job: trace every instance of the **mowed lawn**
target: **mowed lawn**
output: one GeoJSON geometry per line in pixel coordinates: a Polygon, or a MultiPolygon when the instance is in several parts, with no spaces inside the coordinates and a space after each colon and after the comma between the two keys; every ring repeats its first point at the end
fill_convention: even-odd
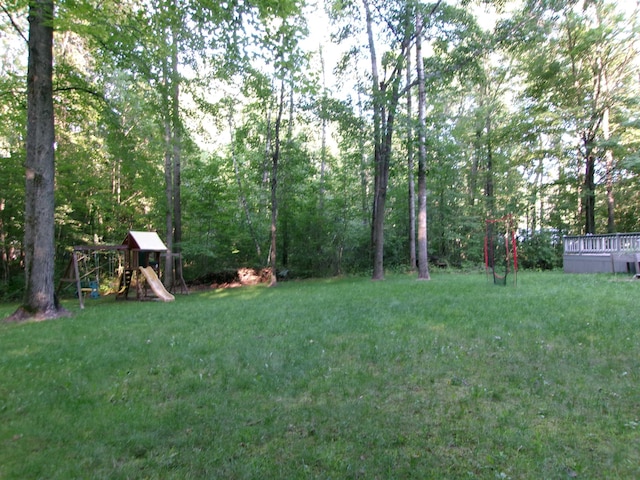
{"type": "MultiPolygon", "coordinates": [[[[422,283],[409,275],[392,275],[380,283],[363,278],[283,283],[275,288],[249,287],[179,296],[174,303],[90,300],[82,312],[71,299],[66,304],[76,316],[42,323],[0,324],[0,479],[308,479],[449,479],[466,478],[561,479],[640,479],[640,282],[623,276],[520,272],[517,285],[493,286],[484,275],[435,273],[431,281],[422,283]]],[[[16,305],[0,305],[0,318],[12,312],[16,305]]]]}

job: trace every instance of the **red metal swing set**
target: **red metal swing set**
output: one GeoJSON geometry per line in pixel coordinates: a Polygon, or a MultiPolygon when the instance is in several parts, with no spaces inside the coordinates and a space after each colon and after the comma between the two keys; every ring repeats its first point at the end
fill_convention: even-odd
{"type": "Polygon", "coordinates": [[[486,219],[486,225],[484,247],[485,270],[488,278],[490,271],[493,277],[494,284],[506,285],[508,274],[512,271],[514,274],[514,285],[517,284],[517,272],[518,268],[517,251],[517,242],[513,216],[509,214],[503,217],[495,219],[486,219]]]}

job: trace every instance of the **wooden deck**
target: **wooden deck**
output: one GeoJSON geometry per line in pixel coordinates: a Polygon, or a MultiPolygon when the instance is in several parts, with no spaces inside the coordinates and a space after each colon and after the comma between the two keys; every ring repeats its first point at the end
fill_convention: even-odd
{"type": "Polygon", "coordinates": [[[563,267],[565,273],[621,273],[636,274],[640,273],[640,233],[621,233],[615,234],[574,236],[564,236],[563,241],[564,246],[563,267]]]}

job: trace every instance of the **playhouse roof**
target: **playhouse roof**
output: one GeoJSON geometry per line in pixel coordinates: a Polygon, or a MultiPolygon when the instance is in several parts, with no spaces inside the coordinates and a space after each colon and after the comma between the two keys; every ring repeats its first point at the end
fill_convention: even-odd
{"type": "Polygon", "coordinates": [[[129,249],[135,250],[155,252],[167,251],[167,248],[156,232],[129,231],[129,232],[123,242],[123,245],[128,245],[129,249]]]}

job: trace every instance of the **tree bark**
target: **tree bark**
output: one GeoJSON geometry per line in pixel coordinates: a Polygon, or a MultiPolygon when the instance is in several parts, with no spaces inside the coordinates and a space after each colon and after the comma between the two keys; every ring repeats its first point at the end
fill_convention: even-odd
{"type": "Polygon", "coordinates": [[[596,234],[595,223],[595,156],[590,152],[585,160],[585,177],[583,185],[583,204],[585,219],[585,234],[596,234]]]}
{"type": "Polygon", "coordinates": [[[595,178],[596,158],[594,151],[595,132],[601,122],[601,117],[595,127],[589,128],[582,132],[581,138],[583,147],[580,152],[583,156],[585,169],[581,195],[581,212],[584,216],[584,234],[596,234],[595,220],[596,186],[595,178]]]}
{"type": "Polygon", "coordinates": [[[373,33],[373,22],[369,0],[362,0],[365,9],[367,33],[371,64],[372,94],[374,130],[374,162],[375,168],[373,214],[372,218],[373,280],[380,280],[384,278],[384,230],[385,208],[390,166],[395,117],[400,97],[400,83],[410,43],[409,22],[404,23],[403,37],[400,43],[400,52],[397,56],[391,72],[386,80],[381,81],[378,72],[377,57],[373,33]]]}
{"type": "Polygon", "coordinates": [[[418,255],[418,278],[422,280],[430,280],[428,264],[427,239],[427,199],[426,176],[426,97],[424,67],[422,55],[422,16],[418,14],[417,22],[416,55],[418,86],[419,148],[418,169],[418,255]]]}
{"type": "Polygon", "coordinates": [[[54,6],[52,0],[35,0],[30,3],[29,12],[29,51],[27,81],[27,134],[26,145],[25,220],[24,243],[26,289],[24,303],[8,320],[20,320],[31,318],[42,320],[68,315],[67,311],[59,306],[55,297],[54,280],[54,234],[55,224],[54,209],[55,137],[52,74],[53,76],[53,14],[54,6]]]}
{"type": "Polygon", "coordinates": [[[371,240],[373,255],[373,280],[381,280],[384,276],[384,263],[383,259],[384,239],[384,211],[386,195],[385,169],[387,173],[389,168],[385,168],[382,150],[382,120],[383,104],[378,71],[376,50],[373,35],[373,21],[368,0],[363,0],[365,11],[368,42],[371,65],[374,135],[374,193],[371,240]]]}
{"type": "MultiPolygon", "coordinates": [[[[409,252],[410,270],[414,272],[417,268],[416,245],[416,211],[415,192],[414,169],[413,117],[412,102],[412,95],[410,90],[407,96],[407,156],[408,188],[409,218],[409,252]]],[[[411,64],[410,57],[408,55],[406,69],[406,81],[407,85],[411,85],[411,64]]]]}

